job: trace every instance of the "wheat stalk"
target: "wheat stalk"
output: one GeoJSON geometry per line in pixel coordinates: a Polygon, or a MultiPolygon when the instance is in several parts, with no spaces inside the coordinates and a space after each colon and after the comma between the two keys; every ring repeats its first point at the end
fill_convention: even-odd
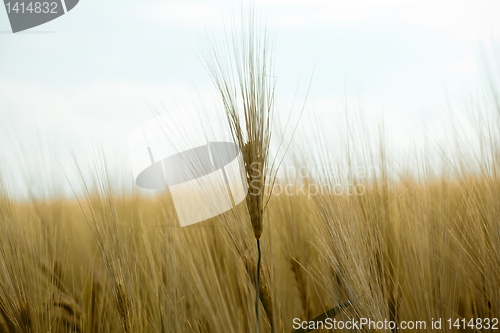
{"type": "Polygon", "coordinates": [[[242,24],[242,34],[233,34],[232,45],[227,45],[230,54],[230,58],[225,58],[224,54],[211,45],[205,55],[208,70],[216,86],[221,97],[229,127],[234,140],[242,153],[243,161],[247,177],[248,194],[246,198],[246,203],[254,236],[256,240],[258,253],[256,299],[257,332],[258,328],[260,293],[261,248],[260,241],[264,227],[264,214],[266,195],[266,182],[270,176],[269,157],[269,151],[271,135],[271,122],[274,103],[274,81],[270,81],[271,63],[266,28],[261,32],[256,28],[254,10],[252,8],[247,18],[243,17],[242,24]]]}

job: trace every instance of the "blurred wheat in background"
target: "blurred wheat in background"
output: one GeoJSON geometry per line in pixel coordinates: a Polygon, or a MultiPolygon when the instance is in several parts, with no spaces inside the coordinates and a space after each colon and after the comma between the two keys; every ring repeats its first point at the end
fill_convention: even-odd
{"type": "MultiPolygon", "coordinates": [[[[310,320],[348,301],[349,306],[342,307],[337,319],[364,318],[399,321],[426,320],[433,318],[492,318],[500,316],[500,160],[500,108],[496,86],[490,81],[492,106],[471,107],[470,113],[477,121],[475,137],[454,128],[455,147],[443,148],[438,159],[416,153],[410,167],[406,167],[393,158],[382,126],[378,128],[378,142],[374,144],[363,120],[349,121],[334,133],[319,121],[297,133],[288,153],[295,169],[320,167],[318,172],[277,179],[275,185],[288,190],[272,194],[268,206],[262,197],[249,196],[246,202],[211,220],[180,229],[171,198],[167,192],[152,198],[119,192],[110,178],[104,157],[97,152],[89,166],[75,164],[82,191],[74,201],[55,195],[23,201],[14,199],[4,181],[0,181],[0,332],[255,332],[255,307],[257,254],[255,239],[261,239],[262,252],[259,331],[264,332],[291,332],[294,318],[310,320]],[[350,191],[339,193],[331,189],[346,182],[350,191]],[[363,177],[354,167],[377,171],[363,177]],[[345,138],[333,146],[328,143],[331,138],[345,138]],[[351,172],[336,172],[343,166],[351,172]]],[[[256,161],[266,166],[270,132],[269,113],[273,90],[259,82],[262,76],[239,73],[241,81],[235,86],[223,77],[217,83],[234,137],[244,154],[248,177],[252,177],[250,164],[256,161]],[[254,108],[245,110],[247,128],[243,129],[230,99],[243,87],[247,105],[254,108]]],[[[240,56],[267,70],[264,59],[256,59],[265,49],[250,49],[254,54],[240,56]]],[[[214,80],[227,69],[212,59],[214,80]]],[[[243,49],[254,42],[243,41],[243,49]]],[[[263,188],[266,178],[258,180],[263,188]]],[[[262,177],[270,174],[260,169],[262,177]]]]}

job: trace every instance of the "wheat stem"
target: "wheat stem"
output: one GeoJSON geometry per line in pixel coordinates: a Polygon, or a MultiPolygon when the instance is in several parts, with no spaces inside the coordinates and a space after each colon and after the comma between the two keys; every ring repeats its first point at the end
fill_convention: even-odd
{"type": "Polygon", "coordinates": [[[259,313],[260,293],[260,280],[261,260],[261,254],[260,241],[258,238],[257,240],[258,255],[257,272],[257,276],[256,297],[256,306],[255,304],[256,310],[256,332],[258,333],[259,329],[259,313]]]}

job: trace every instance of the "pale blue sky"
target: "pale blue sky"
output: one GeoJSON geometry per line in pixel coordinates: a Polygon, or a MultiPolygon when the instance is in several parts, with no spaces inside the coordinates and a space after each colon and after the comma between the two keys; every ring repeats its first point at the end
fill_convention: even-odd
{"type": "MultiPolygon", "coordinates": [[[[172,97],[187,102],[199,95],[205,98],[210,95],[212,86],[198,56],[205,28],[217,40],[222,40],[224,35],[223,21],[230,23],[231,10],[239,14],[240,1],[178,1],[82,0],[72,11],[58,19],[23,33],[11,34],[6,12],[0,8],[0,157],[8,170],[17,169],[15,157],[19,150],[18,145],[25,146],[28,155],[36,139],[34,132],[45,141],[46,150],[54,153],[61,164],[68,166],[70,148],[78,154],[88,149],[91,140],[104,140],[110,158],[124,163],[127,159],[127,136],[138,124],[137,115],[144,116],[149,113],[145,100],[162,100],[167,106],[173,105],[172,97]]],[[[499,30],[500,2],[491,0],[469,1],[412,1],[390,0],[378,1],[270,0],[256,2],[257,11],[266,20],[276,42],[276,74],[278,78],[278,100],[285,114],[299,82],[298,96],[303,98],[314,66],[315,70],[309,101],[312,110],[333,121],[346,93],[349,101],[363,100],[368,117],[375,122],[383,113],[390,124],[395,146],[420,140],[424,126],[439,138],[439,127],[447,114],[443,108],[446,94],[458,104],[465,102],[468,93],[473,93],[479,88],[479,44],[488,45],[499,30]]]]}

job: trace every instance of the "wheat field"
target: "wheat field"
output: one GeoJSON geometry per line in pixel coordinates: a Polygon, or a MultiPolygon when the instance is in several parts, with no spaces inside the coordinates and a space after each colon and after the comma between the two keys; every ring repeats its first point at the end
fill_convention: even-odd
{"type": "MultiPolygon", "coordinates": [[[[180,229],[169,194],[152,198],[116,194],[103,170],[96,170],[96,179],[80,202],[66,199],[15,201],[9,198],[8,188],[2,187],[0,235],[1,245],[0,331],[5,332],[252,332],[255,328],[254,298],[257,254],[254,245],[252,229],[244,203],[216,218],[180,229]]],[[[376,320],[428,320],[432,318],[493,318],[499,316],[500,286],[498,203],[499,190],[497,151],[491,151],[491,162],[484,161],[475,172],[466,167],[451,169],[438,179],[420,182],[401,176],[398,182],[392,183],[384,170],[377,178],[368,181],[364,195],[301,194],[273,196],[266,213],[260,288],[260,332],[291,332],[293,319],[309,320],[347,301],[338,318],[364,317],[376,320]]]]}
{"type": "MultiPolygon", "coordinates": [[[[90,176],[84,176],[84,166],[75,164],[81,191],[72,198],[56,196],[24,200],[14,199],[5,180],[10,176],[3,171],[0,192],[0,332],[90,332],[255,332],[257,323],[258,332],[293,332],[295,320],[310,322],[321,316],[347,321],[356,318],[369,318],[375,321],[427,321],[418,331],[474,331],[470,328],[447,327],[446,319],[496,318],[500,316],[500,168],[499,104],[480,111],[471,108],[470,113],[479,119],[473,139],[456,129],[453,153],[443,151],[439,161],[416,154],[409,169],[398,167],[397,161],[390,158],[390,146],[384,139],[384,127],[380,126],[377,144],[367,143],[369,137],[359,130],[340,145],[353,151],[340,160],[333,157],[335,149],[323,140],[331,133],[319,127],[297,137],[300,144],[291,145],[289,151],[297,169],[305,165],[357,165],[368,169],[376,164],[378,172],[366,177],[346,175],[352,189],[363,189],[362,193],[338,193],[317,190],[323,187],[335,188],[339,176],[325,171],[310,176],[276,180],[276,184],[294,194],[274,193],[264,208],[262,199],[248,199],[232,209],[208,221],[180,228],[169,192],[158,194],[153,198],[134,193],[121,193],[110,178],[104,157],[97,154],[94,164],[87,166],[90,176]],[[258,270],[256,239],[261,240],[262,262],[258,270]],[[432,329],[430,322],[439,318],[443,320],[442,329],[432,329]],[[259,318],[257,322],[255,301],[258,290],[259,318]]],[[[265,168],[269,116],[253,110],[254,132],[249,132],[250,142],[240,138],[240,145],[250,162],[260,159],[265,168]]],[[[258,105],[264,90],[247,90],[248,103],[258,105]]],[[[238,136],[240,120],[227,111],[229,123],[238,136]]],[[[334,331],[392,331],[385,328],[365,327],[361,329],[338,329],[334,331]]],[[[252,73],[242,79],[262,89],[261,84],[252,73]]],[[[223,77],[218,86],[223,96],[225,82],[223,77]]],[[[252,58],[258,66],[260,48],[252,58]]]]}

